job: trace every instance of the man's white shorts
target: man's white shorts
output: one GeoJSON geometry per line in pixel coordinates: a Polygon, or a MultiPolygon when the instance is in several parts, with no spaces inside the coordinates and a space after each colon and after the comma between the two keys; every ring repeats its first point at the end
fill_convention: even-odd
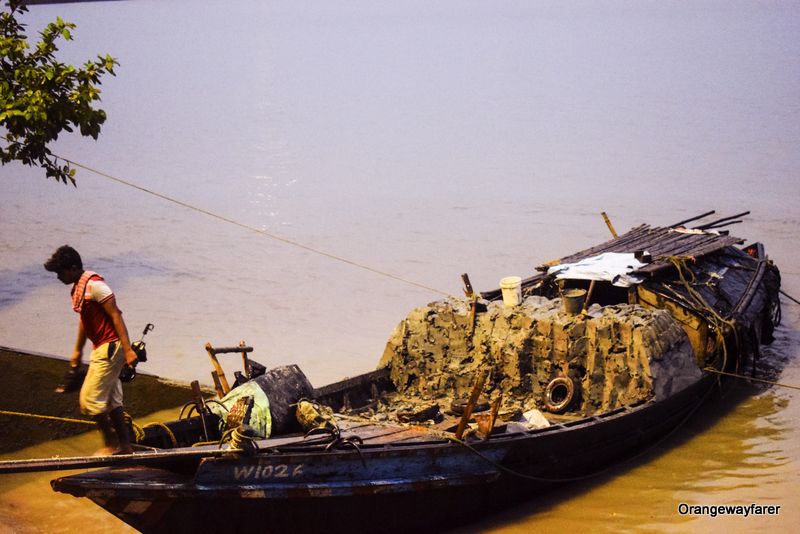
{"type": "Polygon", "coordinates": [[[122,386],[119,379],[119,375],[125,363],[125,358],[120,346],[120,341],[103,344],[93,350],[90,356],[90,363],[79,397],[81,412],[91,416],[109,412],[115,408],[122,406],[122,386]]]}

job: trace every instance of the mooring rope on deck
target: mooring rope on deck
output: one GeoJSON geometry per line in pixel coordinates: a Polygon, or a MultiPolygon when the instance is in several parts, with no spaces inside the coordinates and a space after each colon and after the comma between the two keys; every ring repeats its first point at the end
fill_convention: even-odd
{"type": "MultiPolygon", "coordinates": [[[[728,360],[728,351],[725,336],[725,327],[728,327],[733,337],[737,349],[741,349],[741,343],[739,337],[739,333],[734,321],[723,318],[713,307],[708,304],[700,293],[692,287],[696,280],[696,276],[688,264],[695,259],[687,256],[669,256],[665,258],[672,263],[676,270],[682,284],[690,297],[699,308],[707,313],[707,319],[713,328],[717,339],[717,346],[721,346],[722,350],[722,367],[726,368],[728,360]],[[690,276],[688,279],[686,275],[687,271],[690,276]]],[[[738,370],[738,360],[737,365],[738,370]]]]}
{"type": "Polygon", "coordinates": [[[233,219],[152,190],[64,157],[54,154],[53,156],[75,166],[126,186],[140,191],[185,208],[202,214],[226,223],[231,224],[269,238],[348,265],[422,289],[448,297],[452,296],[450,293],[367,265],[321,249],[269,232],[265,230],[233,219]]]}

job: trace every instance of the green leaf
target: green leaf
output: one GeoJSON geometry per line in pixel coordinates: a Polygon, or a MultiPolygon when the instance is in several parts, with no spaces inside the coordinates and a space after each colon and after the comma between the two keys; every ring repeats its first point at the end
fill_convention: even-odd
{"type": "Polygon", "coordinates": [[[2,66],[0,73],[0,125],[5,129],[6,147],[0,146],[0,163],[5,164],[14,161],[41,167],[48,178],[53,177],[59,182],[77,184],[74,178],[75,172],[69,165],[61,166],[47,145],[56,140],[61,132],[71,133],[78,129],[81,135],[97,139],[106,116],[103,110],[92,107],[100,98],[101,76],[107,72],[114,76],[113,68],[119,63],[109,55],[97,56],[97,61],[87,60],[82,67],[60,63],[54,58],[58,48],[55,43],[59,37],[72,41],[72,30],[77,26],[58,17],[41,31],[39,41],[30,45],[24,32],[25,25],[17,19],[28,10],[20,0],[6,0],[9,11],[0,11],[0,62],[2,66]]]}

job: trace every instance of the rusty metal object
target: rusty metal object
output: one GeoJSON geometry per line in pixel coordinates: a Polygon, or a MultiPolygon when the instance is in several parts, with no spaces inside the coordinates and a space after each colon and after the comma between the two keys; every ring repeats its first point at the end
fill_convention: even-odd
{"type": "Polygon", "coordinates": [[[479,433],[483,435],[483,440],[488,440],[490,437],[496,422],[502,399],[502,395],[498,395],[492,404],[491,409],[488,413],[477,414],[475,418],[478,428],[479,433]]]}
{"type": "Polygon", "coordinates": [[[206,441],[209,439],[209,434],[206,425],[205,416],[208,412],[198,381],[195,380],[190,383],[196,406],[203,426],[203,434],[206,441]]]}

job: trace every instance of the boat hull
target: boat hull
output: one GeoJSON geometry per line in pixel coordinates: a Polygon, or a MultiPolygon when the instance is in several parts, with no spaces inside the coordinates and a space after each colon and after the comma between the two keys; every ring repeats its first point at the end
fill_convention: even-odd
{"type": "Polygon", "coordinates": [[[596,477],[621,460],[635,455],[680,427],[712,392],[716,380],[708,375],[696,383],[663,401],[651,401],[609,413],[528,432],[495,436],[490,440],[464,444],[447,441],[332,451],[266,453],[248,457],[207,458],[200,463],[194,473],[185,474],[164,469],[142,468],[103,470],[53,480],[55,490],[90,499],[141,532],[187,532],[199,529],[226,532],[262,531],[325,532],[351,530],[356,525],[373,525],[380,531],[433,531],[475,520],[484,514],[542,494],[558,484],[596,477]]]}

